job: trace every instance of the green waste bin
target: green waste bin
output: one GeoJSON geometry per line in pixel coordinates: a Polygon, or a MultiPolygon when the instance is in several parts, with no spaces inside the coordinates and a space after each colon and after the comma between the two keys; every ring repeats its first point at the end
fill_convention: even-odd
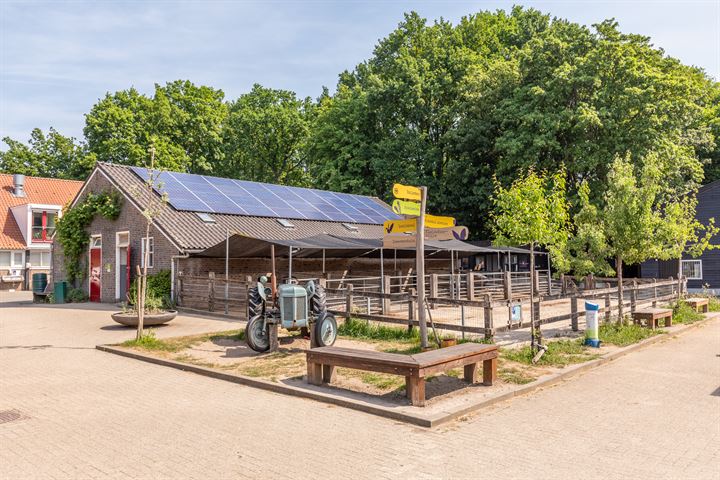
{"type": "Polygon", "coordinates": [[[54,282],[54,303],[59,304],[65,303],[65,300],[67,292],[67,282],[63,281],[59,282],[54,282]]]}
{"type": "Polygon", "coordinates": [[[47,286],[48,281],[48,277],[47,273],[34,273],[32,276],[32,289],[33,293],[42,294],[45,290],[47,286]]]}

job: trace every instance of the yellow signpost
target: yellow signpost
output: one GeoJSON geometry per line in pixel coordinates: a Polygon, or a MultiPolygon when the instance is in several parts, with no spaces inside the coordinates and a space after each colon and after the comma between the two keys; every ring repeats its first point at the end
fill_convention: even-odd
{"type": "Polygon", "coordinates": [[[409,219],[405,220],[388,220],[384,222],[384,230],[385,234],[401,233],[408,232],[412,232],[416,231],[416,219],[409,219]]]}
{"type": "Polygon", "coordinates": [[[421,189],[417,187],[412,186],[408,186],[396,183],[393,187],[393,195],[397,198],[406,200],[410,200],[420,202],[422,198],[421,189]]]}
{"type": "Polygon", "coordinates": [[[396,199],[393,201],[392,208],[393,212],[397,214],[405,215],[420,216],[420,203],[415,202],[396,199]]]}
{"type": "Polygon", "coordinates": [[[383,248],[392,249],[405,249],[414,248],[416,245],[416,236],[410,233],[406,234],[400,233],[401,234],[394,233],[396,234],[387,234],[383,236],[383,248]]]}
{"type": "Polygon", "coordinates": [[[425,217],[425,228],[447,228],[452,227],[456,225],[456,221],[453,217],[441,216],[437,216],[426,214],[425,217]]]}

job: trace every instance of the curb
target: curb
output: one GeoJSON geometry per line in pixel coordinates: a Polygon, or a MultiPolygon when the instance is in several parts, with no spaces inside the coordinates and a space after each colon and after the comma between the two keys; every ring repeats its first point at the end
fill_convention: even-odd
{"type": "Polygon", "coordinates": [[[537,380],[512,391],[488,398],[474,404],[449,412],[440,413],[433,415],[415,415],[346,398],[250,377],[225,373],[217,370],[172,360],[163,359],[108,345],[97,345],[95,349],[130,358],[194,373],[216,379],[270,391],[276,393],[314,400],[428,428],[436,427],[482,409],[510,399],[528,394],[536,390],[559,383],[571,377],[599,367],[630,353],[663,341],[669,340],[718,318],[720,314],[715,313],[702,320],[695,322],[666,335],[657,335],[608,354],[604,357],[573,367],[544,379],[537,380]]]}

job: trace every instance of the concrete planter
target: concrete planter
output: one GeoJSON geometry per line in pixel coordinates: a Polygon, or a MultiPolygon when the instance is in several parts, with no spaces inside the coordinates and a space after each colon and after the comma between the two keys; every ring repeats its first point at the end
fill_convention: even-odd
{"type": "MultiPolygon", "coordinates": [[[[144,315],[143,326],[151,326],[164,324],[169,322],[175,318],[177,314],[177,311],[166,311],[164,312],[144,315]]],[[[111,316],[114,321],[123,325],[128,326],[137,327],[138,321],[138,317],[137,313],[130,313],[119,312],[111,314],[111,316]]]]}

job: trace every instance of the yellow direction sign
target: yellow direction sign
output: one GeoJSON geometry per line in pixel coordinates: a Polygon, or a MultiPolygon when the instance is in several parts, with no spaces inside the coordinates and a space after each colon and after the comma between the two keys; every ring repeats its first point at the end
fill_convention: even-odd
{"type": "Polygon", "coordinates": [[[456,221],[453,217],[441,216],[436,216],[427,214],[425,217],[425,227],[434,229],[441,228],[447,228],[455,226],[456,221]]]}
{"type": "Polygon", "coordinates": [[[403,215],[407,215],[420,216],[420,203],[415,202],[396,199],[393,201],[392,208],[393,212],[403,215]]]}
{"type": "Polygon", "coordinates": [[[409,232],[414,232],[416,229],[416,219],[408,219],[406,220],[388,220],[384,222],[384,230],[385,234],[389,234],[409,232]]]}
{"type": "Polygon", "coordinates": [[[391,249],[416,248],[416,236],[413,234],[404,234],[388,234],[384,235],[383,240],[383,248],[391,249]]]}
{"type": "Polygon", "coordinates": [[[427,240],[438,241],[442,241],[455,239],[460,240],[467,240],[468,236],[468,231],[467,227],[461,226],[456,227],[442,228],[435,228],[425,229],[425,237],[427,240]]]}
{"type": "Polygon", "coordinates": [[[397,198],[416,201],[421,201],[421,196],[422,196],[420,188],[412,186],[408,186],[400,184],[394,184],[393,189],[393,195],[397,198]]]}

